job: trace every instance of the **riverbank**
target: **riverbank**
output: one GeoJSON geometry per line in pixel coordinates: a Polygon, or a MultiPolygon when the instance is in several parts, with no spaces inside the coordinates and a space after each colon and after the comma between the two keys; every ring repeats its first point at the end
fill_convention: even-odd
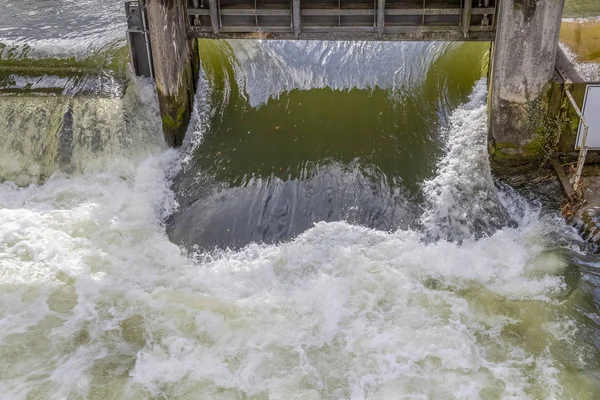
{"type": "MultiPolygon", "coordinates": [[[[576,173],[578,152],[574,150],[576,134],[579,120],[570,104],[564,102],[561,118],[566,119],[567,133],[562,135],[558,144],[558,153],[551,163],[561,183],[563,191],[567,197],[561,208],[561,212],[564,218],[577,229],[582,238],[600,246],[600,158],[597,151],[589,150],[577,192],[573,188],[576,173]]],[[[600,17],[590,18],[568,19],[562,23],[560,37],[561,42],[559,54],[557,58],[557,70],[562,80],[563,89],[568,88],[573,94],[578,107],[583,107],[583,95],[588,84],[600,83],[600,17]]]]}

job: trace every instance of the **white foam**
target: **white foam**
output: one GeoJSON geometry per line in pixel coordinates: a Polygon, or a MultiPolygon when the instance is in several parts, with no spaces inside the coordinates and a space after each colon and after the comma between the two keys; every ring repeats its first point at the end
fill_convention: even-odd
{"type": "Polygon", "coordinates": [[[429,205],[422,218],[422,224],[433,238],[445,238],[456,240],[489,233],[507,223],[497,191],[494,186],[487,156],[487,109],[486,105],[487,89],[487,82],[483,79],[477,82],[468,102],[452,112],[447,130],[446,154],[438,163],[438,170],[434,178],[425,182],[422,187],[429,205]]]}
{"type": "MultiPolygon", "coordinates": [[[[582,377],[572,378],[559,357],[539,345],[576,340],[561,333],[558,296],[565,294],[564,255],[549,252],[548,223],[531,210],[521,210],[520,225],[492,231],[480,240],[463,234],[460,242],[427,239],[423,233],[409,230],[387,233],[343,223],[319,223],[292,241],[278,245],[252,244],[239,251],[226,250],[188,255],[168,240],[161,221],[175,206],[168,178],[181,155],[150,148],[147,158],[137,163],[133,174],[105,167],[71,175],[55,174],[42,185],[21,188],[9,182],[0,183],[0,392],[7,399],[46,398],[194,398],[230,399],[253,396],[274,399],[520,398],[563,398],[575,388],[593,393],[594,387],[582,377]]],[[[435,226],[440,215],[452,216],[446,227],[464,229],[461,219],[454,225],[453,211],[442,207],[466,190],[492,190],[487,169],[465,179],[463,166],[482,165],[487,153],[479,151],[483,83],[479,83],[470,103],[459,109],[453,117],[447,155],[440,163],[440,178],[425,185],[432,194],[430,220],[435,226]]]]}
{"type": "Polygon", "coordinates": [[[11,398],[24,398],[28,392],[45,387],[57,399],[78,393],[85,398],[120,393],[123,398],[159,396],[173,397],[197,394],[226,398],[266,394],[278,400],[296,395],[308,398],[444,398],[449,393],[459,398],[477,398],[488,389],[502,397],[526,398],[532,391],[531,380],[549,380],[560,387],[555,371],[532,367],[538,361],[535,352],[512,342],[505,330],[520,323],[517,313],[503,311],[503,304],[516,299],[537,305],[565,289],[559,274],[565,265],[558,255],[543,274],[529,274],[528,264],[543,251],[544,224],[536,222],[525,228],[506,229],[482,240],[465,240],[461,245],[444,241],[425,243],[418,232],[402,231],[391,234],[340,223],[321,223],[291,242],[276,246],[253,244],[241,250],[199,254],[190,260],[166,238],[160,220],[174,204],[164,170],[178,156],[171,152],[149,157],[129,180],[108,174],[54,177],[43,185],[21,188],[5,183],[0,186],[0,266],[2,286],[0,301],[4,313],[0,322],[0,353],[5,361],[0,390],[11,398]]]}

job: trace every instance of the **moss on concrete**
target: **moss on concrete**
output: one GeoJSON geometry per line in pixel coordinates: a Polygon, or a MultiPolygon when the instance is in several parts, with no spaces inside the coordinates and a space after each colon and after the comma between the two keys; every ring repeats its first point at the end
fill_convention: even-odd
{"type": "Polygon", "coordinates": [[[167,95],[162,92],[161,88],[158,88],[158,95],[162,118],[163,131],[167,144],[172,147],[178,147],[182,145],[188,126],[191,114],[195,90],[192,69],[190,63],[186,63],[180,76],[177,91],[175,95],[167,95]]]}
{"type": "Polygon", "coordinates": [[[492,151],[492,157],[494,161],[513,162],[511,161],[528,162],[535,160],[540,160],[543,154],[540,146],[536,140],[526,145],[520,145],[512,143],[494,143],[492,151]]]}
{"type": "Polygon", "coordinates": [[[164,96],[164,101],[169,103],[169,109],[173,110],[173,113],[162,117],[163,126],[170,131],[179,130],[184,123],[186,116],[186,112],[187,108],[185,102],[181,102],[177,98],[177,96],[164,96]]]}
{"type": "Polygon", "coordinates": [[[492,162],[508,165],[512,164],[521,165],[528,163],[535,167],[548,161],[558,148],[559,139],[562,138],[570,123],[568,114],[565,113],[565,98],[562,84],[552,80],[544,88],[540,96],[521,107],[525,114],[526,130],[529,134],[530,140],[518,143],[491,141],[490,152],[492,162]]]}

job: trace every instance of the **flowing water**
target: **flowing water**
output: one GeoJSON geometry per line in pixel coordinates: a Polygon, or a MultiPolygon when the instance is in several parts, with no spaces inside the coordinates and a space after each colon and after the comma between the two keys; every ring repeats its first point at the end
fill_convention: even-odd
{"type": "Polygon", "coordinates": [[[213,104],[225,98],[227,103],[218,107],[211,128],[202,139],[202,145],[189,152],[189,161],[175,180],[175,187],[181,207],[169,219],[169,234],[175,242],[202,247],[244,245],[252,241],[273,242],[290,239],[319,221],[344,220],[383,230],[414,226],[422,212],[422,182],[431,176],[445,143],[443,130],[452,109],[467,100],[475,81],[482,76],[483,59],[489,44],[454,45],[409,43],[241,42],[226,45],[203,42],[200,49],[206,58],[205,69],[208,82],[218,82],[212,94],[213,104]]]}
{"type": "Polygon", "coordinates": [[[65,56],[87,56],[91,51],[98,50],[114,42],[125,43],[123,31],[126,29],[123,0],[32,0],[3,0],[1,14],[3,23],[0,27],[0,43],[7,45],[27,46],[28,50],[39,55],[56,57],[65,56]]]}
{"type": "Polygon", "coordinates": [[[563,16],[567,18],[584,18],[589,17],[600,16],[600,4],[595,0],[565,0],[565,6],[563,16]]]}
{"type": "Polygon", "coordinates": [[[300,42],[206,42],[200,42],[203,68],[192,126],[180,151],[164,148],[153,87],[144,80],[101,94],[0,96],[0,327],[0,399],[596,399],[600,397],[600,273],[600,259],[551,211],[492,178],[487,157],[486,65],[487,44],[300,42]]]}

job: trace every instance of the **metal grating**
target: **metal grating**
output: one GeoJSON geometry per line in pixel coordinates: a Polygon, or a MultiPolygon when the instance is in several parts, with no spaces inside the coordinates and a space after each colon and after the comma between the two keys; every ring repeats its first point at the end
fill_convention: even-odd
{"type": "Polygon", "coordinates": [[[189,37],[204,38],[254,38],[277,39],[323,39],[410,40],[493,40],[495,35],[496,0],[188,0],[189,37]]]}

